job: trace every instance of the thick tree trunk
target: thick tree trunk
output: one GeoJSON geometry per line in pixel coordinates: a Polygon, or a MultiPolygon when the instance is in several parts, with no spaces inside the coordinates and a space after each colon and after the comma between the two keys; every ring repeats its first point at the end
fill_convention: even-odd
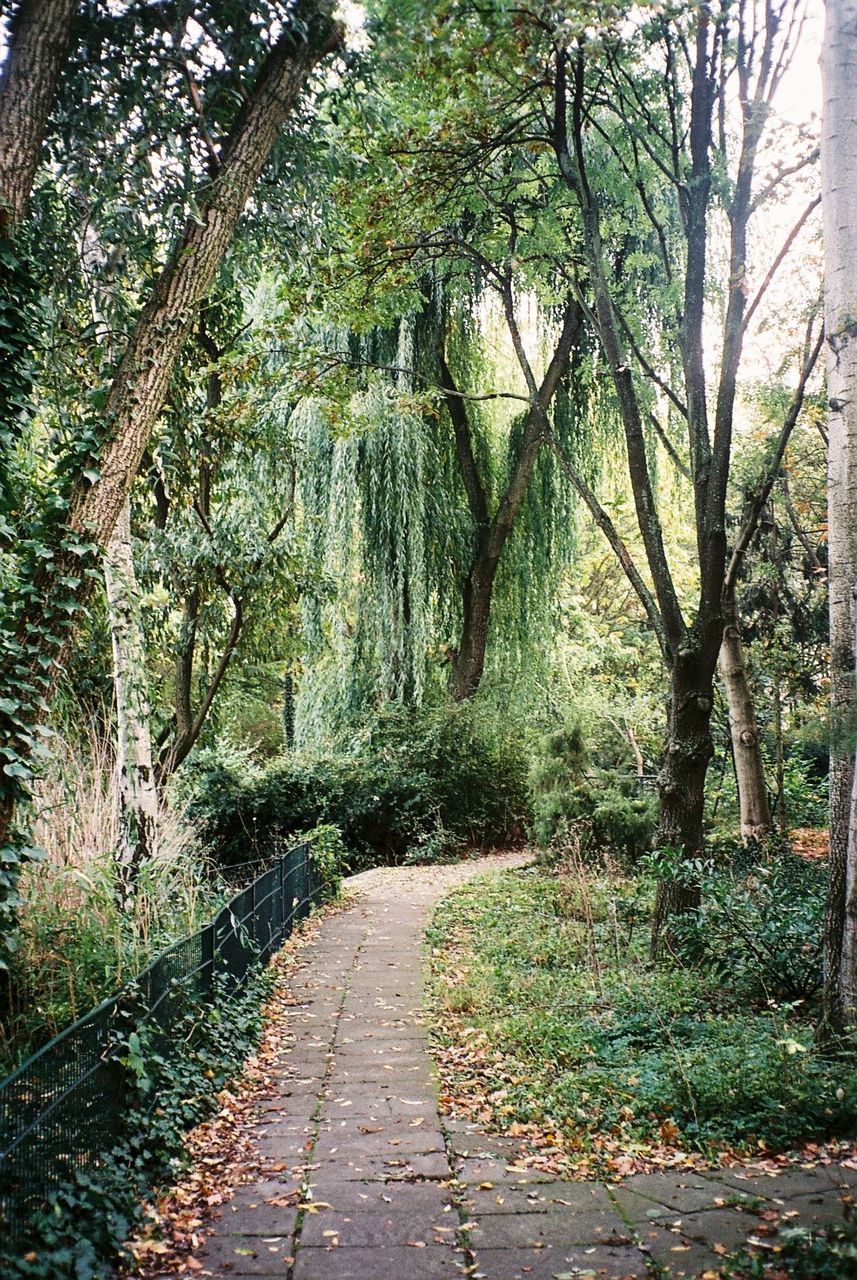
{"type": "MultiPolygon", "coordinates": [[[[710,723],[713,703],[713,664],[707,661],[699,650],[683,648],[672,663],[667,745],[659,780],[660,808],[655,840],[657,848],[674,850],[685,861],[700,855],[704,844],[704,807],[706,774],[713,751],[710,723]]],[[[652,925],[652,955],[655,959],[669,944],[668,919],[675,914],[695,909],[700,904],[699,887],[690,876],[678,878],[664,878],[659,882],[652,925]]]]}
{"type": "Polygon", "coordinates": [[[11,19],[8,54],[0,72],[0,234],[9,234],[24,218],[41,152],[45,129],[60,73],[68,51],[70,31],[78,0],[21,0],[11,19]]]}
{"type": "Polygon", "coordinates": [[[140,612],[140,596],[133,560],[129,506],[126,502],[104,557],[105,582],[114,661],[114,684],[117,724],[117,755],[119,838],[116,858],[117,892],[121,904],[127,911],[133,908],[139,868],[152,856],[157,826],[158,804],[154,778],[150,729],[150,707],[147,689],[147,656],[140,612]]]}
{"type": "Polygon", "coordinates": [[[463,587],[463,614],[460,646],[453,660],[449,683],[449,694],[455,701],[462,701],[476,694],[483,673],[489,632],[490,616],[494,585],[500,559],[486,550],[479,550],[463,587]]]}
{"type": "Polygon", "coordinates": [[[109,539],[162,407],[175,365],[216,271],[233,238],[237,222],[312,68],[335,43],[331,22],[319,16],[320,4],[304,4],[293,16],[293,30],[283,35],[267,57],[253,95],[246,101],[224,147],[219,173],[200,202],[198,217],[190,220],[175,252],[151,291],[116,373],[107,401],[104,443],[99,458],[100,477],[96,483],[81,490],[72,513],[72,529],[87,533],[103,546],[109,539]],[[295,35],[296,24],[308,21],[312,25],[306,40],[295,35]]]}
{"type": "Polygon", "coordinates": [[[771,831],[771,815],[752,689],[750,684],[735,595],[732,590],[724,600],[724,634],[720,654],[720,669],[726,691],[739,802],[741,835],[744,843],[765,838],[771,831]]]}
{"type": "Polygon", "coordinates": [[[857,275],[854,270],[854,244],[857,237],[857,100],[853,91],[857,78],[857,0],[828,0],[822,62],[824,93],[824,115],[822,131],[822,179],[825,244],[825,311],[829,408],[828,517],[829,532],[829,585],[831,672],[830,852],[828,901],[825,925],[825,989],[830,1016],[853,1026],[857,1021],[857,816],[855,800],[855,592],[857,584],[857,275]]]}

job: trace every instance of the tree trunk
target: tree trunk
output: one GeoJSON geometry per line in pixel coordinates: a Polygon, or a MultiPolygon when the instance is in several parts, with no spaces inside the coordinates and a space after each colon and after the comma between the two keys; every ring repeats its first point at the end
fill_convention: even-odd
{"type": "MultiPolygon", "coordinates": [[[[13,829],[17,802],[24,796],[32,759],[34,734],[53,697],[55,678],[76,628],[78,615],[92,588],[92,577],[85,572],[92,542],[103,548],[111,538],[158,417],[187,334],[235,232],[237,223],[313,67],[342,40],[341,27],[331,20],[328,0],[300,0],[290,9],[289,22],[265,58],[252,92],[241,105],[223,148],[219,173],[201,192],[196,215],[188,223],[168,263],[154,283],[115,374],[106,405],[97,463],[99,474],[95,483],[81,475],[71,499],[70,516],[53,559],[34,573],[19,603],[16,633],[4,647],[2,694],[16,710],[0,715],[0,740],[18,773],[6,776],[0,784],[0,958],[5,958],[15,925],[15,887],[22,856],[13,829]]],[[[240,628],[240,601],[236,605],[236,626],[240,628]]]]}
{"type": "Polygon", "coordinates": [[[483,672],[487,646],[493,590],[500,559],[483,549],[478,551],[464,584],[462,600],[463,612],[460,646],[454,657],[449,683],[449,695],[456,701],[462,701],[474,695],[480,683],[483,672]]]}
{"type": "MultiPolygon", "coordinates": [[[[706,774],[713,751],[710,723],[713,704],[713,667],[699,650],[684,648],[672,663],[667,746],[659,779],[660,809],[655,839],[657,848],[674,850],[684,861],[700,856],[704,843],[704,807],[706,774]]],[[[670,946],[668,920],[672,915],[696,909],[701,897],[698,885],[689,874],[680,878],[663,877],[658,885],[652,928],[651,955],[655,958],[670,946]]]]}
{"type": "Polygon", "coordinates": [[[567,299],[561,332],[541,384],[537,384],[520,336],[510,284],[504,291],[504,310],[509,333],[530,394],[530,404],[515,465],[493,517],[489,515],[487,490],[477,466],[470,425],[463,398],[458,393],[451,370],[443,354],[440,363],[447,404],[454,431],[457,459],[473,522],[476,548],[462,589],[462,626],[460,643],[454,658],[449,683],[449,695],[458,702],[471,697],[478,688],[484,668],[493,591],[500,560],[529,487],[540,449],[549,433],[548,411],[562,378],[566,373],[583,323],[583,308],[572,296],[567,299]]]}
{"type": "Polygon", "coordinates": [[[295,717],[294,684],[293,676],[287,672],[283,679],[283,718],[282,716],[284,747],[286,752],[290,754],[294,752],[295,744],[295,717]]]}
{"type": "Polygon", "coordinates": [[[771,831],[771,816],[753,695],[749,679],[734,590],[724,596],[724,634],[720,654],[720,668],[727,697],[735,770],[739,800],[741,837],[744,843],[765,838],[771,831]]]}
{"type": "Polygon", "coordinates": [[[776,816],[781,828],[785,831],[787,823],[787,813],[785,793],[784,766],[784,739],[782,709],[782,698],[780,678],[778,673],[774,679],[773,686],[774,728],[776,744],[776,816]]]}
{"type": "Polygon", "coordinates": [[[45,129],[60,73],[67,54],[72,23],[78,0],[21,0],[12,18],[9,39],[9,51],[0,73],[0,234],[10,234],[24,218],[40,156],[45,129]]]}
{"type": "Polygon", "coordinates": [[[105,583],[113,651],[115,700],[117,723],[117,756],[119,836],[116,857],[117,893],[121,906],[128,911],[133,908],[139,868],[152,856],[157,824],[158,804],[154,778],[150,729],[150,708],[147,690],[147,655],[140,613],[140,595],[133,561],[129,506],[126,502],[104,557],[105,583]]]}
{"type": "Polygon", "coordinates": [[[857,818],[854,792],[855,710],[855,622],[854,591],[857,580],[857,275],[854,271],[854,244],[857,237],[857,102],[857,0],[828,0],[822,60],[824,107],[822,134],[822,180],[825,247],[825,311],[829,408],[828,502],[831,675],[830,851],[828,900],[825,924],[825,987],[828,1010],[833,1018],[852,1026],[857,1022],[857,818]]]}

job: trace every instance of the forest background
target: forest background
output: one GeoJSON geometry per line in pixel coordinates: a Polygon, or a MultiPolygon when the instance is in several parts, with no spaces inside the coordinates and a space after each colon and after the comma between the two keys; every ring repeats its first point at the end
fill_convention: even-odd
{"type": "MultiPolygon", "coordinates": [[[[48,5],[64,53],[33,190],[5,244],[3,558],[8,814],[36,782],[35,839],[9,837],[4,895],[14,1011],[7,1021],[8,1061],[32,1041],[35,1003],[51,1033],[211,902],[207,866],[239,863],[320,822],[339,829],[352,868],[380,858],[430,858],[531,833],[545,845],[576,830],[633,862],[652,845],[697,854],[708,841],[823,827],[827,800],[826,413],[818,367],[820,271],[816,118],[805,90],[820,16],[788,8],[762,21],[751,7],[725,8],[693,55],[695,12],[566,15],[564,36],[514,9],[355,10],[339,53],[340,29],[308,7],[308,62],[323,58],[237,218],[193,297],[167,298],[191,236],[205,231],[209,196],[226,185],[230,146],[258,64],[281,31],[279,13],[132,5],[79,13],[48,5]],[[595,248],[580,184],[563,160],[556,93],[573,76],[566,119],[586,103],[587,164],[599,166],[595,248]],[[703,75],[708,85],[708,187],[698,211],[681,205],[703,75]],[[736,556],[721,678],[714,679],[726,545],[736,556]],[[129,386],[128,368],[146,344],[161,384],[129,386]],[[733,398],[708,447],[694,417],[733,398]],[[740,280],[728,279],[738,235],[747,241],[740,280]],[[676,724],[688,680],[697,723],[676,724]],[[743,195],[733,165],[756,169],[743,195]]],[[[25,4],[13,13],[7,79],[33,20],[25,4]]]]}

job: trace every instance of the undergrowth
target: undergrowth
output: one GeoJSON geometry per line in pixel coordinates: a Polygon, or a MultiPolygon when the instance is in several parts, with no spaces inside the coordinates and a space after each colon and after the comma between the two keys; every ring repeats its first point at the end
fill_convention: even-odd
{"type": "MultiPolygon", "coordinates": [[[[650,966],[648,928],[652,882],[622,876],[611,866],[587,867],[571,854],[558,868],[511,872],[469,885],[439,904],[430,934],[435,1036],[452,1103],[482,1123],[518,1134],[537,1133],[561,1150],[568,1165],[583,1173],[621,1170],[623,1156],[648,1153],[656,1159],[678,1148],[708,1157],[727,1149],[748,1152],[784,1150],[807,1139],[853,1132],[857,1111],[857,1060],[847,1046],[818,1043],[808,993],[795,990],[801,966],[787,963],[785,939],[771,981],[755,971],[745,938],[733,942],[739,961],[730,977],[696,937],[695,961],[650,966]]],[[[764,882],[759,893],[737,876],[733,899],[723,887],[715,911],[717,929],[724,929],[724,914],[744,912],[748,923],[762,930],[767,901],[783,899],[764,882]]],[[[793,941],[798,954],[806,941],[796,926],[793,941]]],[[[793,891],[790,912],[801,913],[793,891]]]]}
{"type": "Polygon", "coordinates": [[[21,1061],[129,980],[170,943],[193,932],[214,915],[232,891],[210,872],[193,831],[180,811],[162,811],[153,858],[141,868],[133,918],[120,909],[115,892],[114,855],[116,840],[115,766],[109,743],[93,731],[76,742],[58,735],[52,741],[52,760],[37,788],[33,842],[41,851],[40,860],[29,863],[21,879],[20,933],[10,976],[11,1007],[0,1024],[0,1077],[12,1071],[21,1061]]]}

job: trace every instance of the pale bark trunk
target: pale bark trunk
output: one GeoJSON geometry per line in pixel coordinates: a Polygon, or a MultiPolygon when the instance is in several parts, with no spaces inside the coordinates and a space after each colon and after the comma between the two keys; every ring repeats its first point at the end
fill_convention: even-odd
{"type": "Polygon", "coordinates": [[[778,821],[784,830],[787,823],[787,813],[785,797],[784,740],[782,708],[782,695],[779,674],[774,678],[773,691],[774,727],[776,743],[776,779],[777,791],[776,812],[778,821]]]}
{"type": "Polygon", "coordinates": [[[857,818],[854,792],[855,708],[855,623],[854,590],[857,579],[857,274],[854,270],[854,245],[857,240],[857,99],[853,93],[857,77],[857,0],[828,0],[822,63],[824,94],[824,115],[822,131],[822,179],[825,246],[825,308],[829,412],[828,516],[831,677],[830,879],[825,931],[825,975],[828,1006],[832,1015],[851,1025],[857,1024],[857,818]]]}
{"type": "Polygon", "coordinates": [[[0,234],[11,232],[24,218],[40,156],[45,129],[60,73],[67,54],[72,21],[78,0],[22,0],[12,16],[8,54],[0,72],[0,234]]]}
{"type": "Polygon", "coordinates": [[[771,831],[771,815],[752,689],[750,684],[736,601],[733,596],[724,600],[724,634],[720,654],[720,668],[727,700],[739,802],[741,835],[744,843],[765,838],[771,831]]]}
{"type": "Polygon", "coordinates": [[[113,652],[117,734],[118,824],[119,836],[116,856],[117,892],[121,905],[127,909],[133,907],[139,869],[152,855],[157,828],[158,804],[154,778],[150,729],[150,707],[147,688],[147,656],[140,610],[140,596],[133,558],[129,505],[126,501],[104,557],[104,572],[113,652]]]}

